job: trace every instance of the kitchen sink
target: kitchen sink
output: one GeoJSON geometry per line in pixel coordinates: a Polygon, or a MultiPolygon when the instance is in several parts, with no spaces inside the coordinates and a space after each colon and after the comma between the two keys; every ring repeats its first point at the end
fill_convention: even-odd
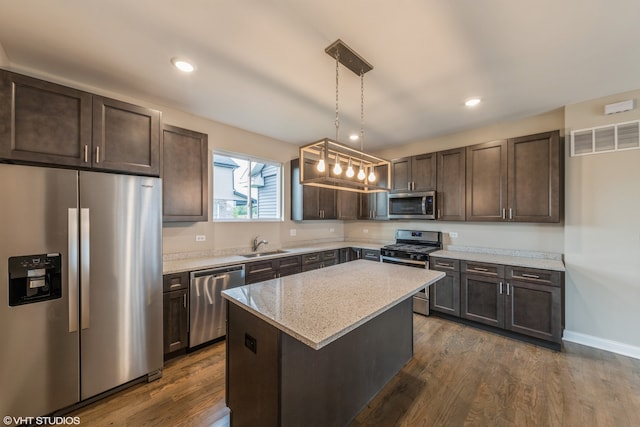
{"type": "Polygon", "coordinates": [[[283,250],[272,250],[274,251],[259,252],[241,255],[242,257],[249,258],[253,258],[271,255],[279,254],[283,253],[287,253],[289,251],[283,250]]]}

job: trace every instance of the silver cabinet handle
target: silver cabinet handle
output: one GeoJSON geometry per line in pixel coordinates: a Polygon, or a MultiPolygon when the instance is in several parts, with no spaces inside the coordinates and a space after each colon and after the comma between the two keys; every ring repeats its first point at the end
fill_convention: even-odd
{"type": "Polygon", "coordinates": [[[503,282],[501,282],[503,281],[499,282],[499,294],[502,295],[503,293],[503,282]]]}
{"type": "Polygon", "coordinates": [[[437,218],[440,218],[441,217],[441,213],[440,209],[437,209],[437,218]]]}
{"type": "Polygon", "coordinates": [[[183,307],[186,308],[187,308],[187,294],[185,294],[187,293],[183,294],[183,307]]]}
{"type": "Polygon", "coordinates": [[[504,208],[502,208],[502,218],[503,220],[506,219],[506,209],[504,208]]]}
{"type": "Polygon", "coordinates": [[[510,294],[510,285],[507,281],[507,296],[511,295],[510,294]]]}
{"type": "Polygon", "coordinates": [[[183,287],[181,283],[176,283],[171,285],[170,284],[170,289],[179,288],[183,287]]]}
{"type": "Polygon", "coordinates": [[[484,272],[488,272],[488,269],[479,267],[473,267],[473,270],[476,271],[484,272]]]}
{"type": "Polygon", "coordinates": [[[535,279],[539,279],[540,277],[540,276],[532,274],[524,273],[522,273],[521,276],[524,277],[535,279]]]}
{"type": "Polygon", "coordinates": [[[88,329],[90,326],[90,212],[88,208],[82,208],[80,214],[80,282],[81,286],[80,293],[81,329],[88,329]]]}
{"type": "Polygon", "coordinates": [[[509,219],[512,220],[513,218],[513,212],[512,208],[509,208],[509,219]]]}
{"type": "Polygon", "coordinates": [[[96,148],[96,163],[100,163],[100,148],[98,145],[96,148]]]}
{"type": "Polygon", "coordinates": [[[76,332],[78,329],[78,295],[79,291],[78,274],[78,212],[77,208],[68,208],[68,271],[68,293],[69,315],[69,332],[76,332]]]}
{"type": "Polygon", "coordinates": [[[87,163],[88,163],[88,145],[85,145],[84,148],[84,162],[87,163]]]}

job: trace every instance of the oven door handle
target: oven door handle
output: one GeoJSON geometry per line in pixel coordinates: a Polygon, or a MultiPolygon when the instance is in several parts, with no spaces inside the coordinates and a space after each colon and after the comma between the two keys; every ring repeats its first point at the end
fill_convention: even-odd
{"type": "Polygon", "coordinates": [[[385,256],[381,256],[380,258],[381,262],[389,261],[393,263],[394,262],[401,263],[412,264],[426,268],[426,264],[424,261],[420,261],[407,259],[398,258],[385,256]]]}

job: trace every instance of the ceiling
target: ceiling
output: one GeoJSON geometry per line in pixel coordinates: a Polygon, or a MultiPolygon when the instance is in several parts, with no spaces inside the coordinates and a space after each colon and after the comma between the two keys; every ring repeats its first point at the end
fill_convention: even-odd
{"type": "MultiPolygon", "coordinates": [[[[323,51],[339,37],[375,67],[365,77],[365,149],[373,150],[541,113],[572,103],[640,88],[640,24],[640,3],[636,0],[539,0],[534,1],[480,0],[323,0],[113,0],[17,1],[1,0],[0,5],[0,58],[5,57],[4,67],[33,74],[45,74],[172,107],[261,134],[300,145],[335,135],[335,61],[323,51]],[[171,57],[184,57],[196,62],[197,70],[187,76],[171,66],[171,57]],[[465,98],[481,95],[483,103],[472,109],[463,106],[465,98]]],[[[340,141],[360,128],[360,77],[340,66],[340,141]]]]}

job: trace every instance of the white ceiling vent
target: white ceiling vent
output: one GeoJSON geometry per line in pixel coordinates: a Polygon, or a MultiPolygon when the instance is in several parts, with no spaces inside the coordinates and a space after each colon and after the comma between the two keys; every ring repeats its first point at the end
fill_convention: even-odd
{"type": "Polygon", "coordinates": [[[640,149],[640,121],[635,121],[611,125],[571,131],[571,156],[576,156],[594,154],[633,149],[640,149]]]}

